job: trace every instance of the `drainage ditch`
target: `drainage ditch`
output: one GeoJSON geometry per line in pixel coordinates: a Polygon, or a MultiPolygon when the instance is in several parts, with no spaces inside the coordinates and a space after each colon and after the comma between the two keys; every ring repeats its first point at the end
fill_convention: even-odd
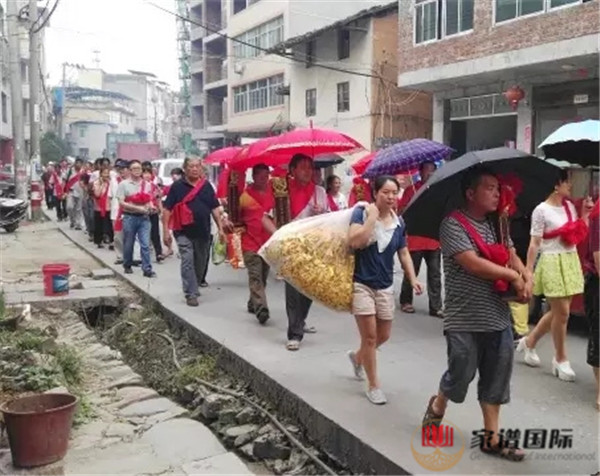
{"type": "Polygon", "coordinates": [[[352,474],[332,457],[315,447],[299,424],[281,416],[276,404],[261,400],[250,388],[250,384],[225,371],[220,361],[225,357],[221,351],[207,353],[194,344],[194,339],[183,329],[170,326],[160,310],[152,303],[141,304],[130,304],[122,308],[103,306],[81,309],[79,313],[81,317],[103,343],[121,352],[124,361],[144,379],[146,385],[186,407],[193,418],[208,426],[227,448],[234,451],[251,465],[258,462],[275,474],[352,474]]]}

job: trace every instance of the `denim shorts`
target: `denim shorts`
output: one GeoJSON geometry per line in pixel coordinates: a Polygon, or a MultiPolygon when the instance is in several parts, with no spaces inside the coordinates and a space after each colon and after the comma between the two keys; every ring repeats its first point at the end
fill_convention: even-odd
{"type": "Polygon", "coordinates": [[[479,372],[478,389],[478,400],[483,403],[494,404],[504,404],[510,401],[510,382],[512,374],[514,351],[513,332],[508,326],[504,331],[480,332],[446,332],[448,364],[448,369],[441,378],[440,385],[440,390],[447,398],[456,403],[462,403],[466,397],[469,385],[474,378],[477,371],[479,372]]]}

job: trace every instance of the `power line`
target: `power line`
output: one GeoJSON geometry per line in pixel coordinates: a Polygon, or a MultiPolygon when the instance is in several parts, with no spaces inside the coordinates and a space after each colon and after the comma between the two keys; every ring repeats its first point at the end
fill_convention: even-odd
{"type": "MultiPolygon", "coordinates": [[[[41,16],[38,15],[36,20],[30,27],[30,33],[33,28],[34,28],[36,24],[38,24],[41,19],[41,16]]],[[[46,0],[46,3],[43,9],[44,13],[46,11],[50,2],[50,0],[46,0]]]]}
{"type": "Polygon", "coordinates": [[[47,24],[55,11],[60,1],[61,0],[56,0],[52,8],[44,20],[41,25],[40,25],[35,29],[33,30],[29,30],[34,34],[39,33],[47,24]]]}
{"type": "MultiPolygon", "coordinates": [[[[216,34],[221,37],[248,47],[253,48],[268,54],[273,54],[292,61],[304,64],[307,63],[303,60],[288,56],[284,54],[272,51],[268,49],[231,37],[226,34],[190,19],[162,7],[152,2],[147,2],[147,3],[164,12],[179,18],[192,24],[203,28],[212,34],[216,34]]],[[[325,65],[316,62],[311,64],[311,66],[352,75],[382,80],[388,82],[388,80],[369,73],[363,73],[325,65]]]]}

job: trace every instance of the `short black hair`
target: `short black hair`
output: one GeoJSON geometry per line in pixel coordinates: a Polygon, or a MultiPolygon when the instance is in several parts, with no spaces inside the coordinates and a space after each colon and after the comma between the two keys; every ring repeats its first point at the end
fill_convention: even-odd
{"type": "Polygon", "coordinates": [[[496,177],[496,175],[492,169],[487,166],[483,165],[477,165],[472,167],[465,172],[461,179],[461,194],[464,199],[466,199],[466,194],[468,190],[475,190],[480,183],[483,177],[488,176],[496,177]]]}
{"type": "Polygon", "coordinates": [[[183,175],[183,172],[184,173],[182,169],[178,167],[176,167],[171,170],[170,175],[174,175],[175,174],[179,175],[183,175]]]}
{"type": "Polygon", "coordinates": [[[566,169],[561,168],[556,171],[555,175],[554,186],[557,186],[569,180],[569,173],[567,169],[566,169]]]}
{"type": "Polygon", "coordinates": [[[299,164],[301,162],[305,161],[309,161],[313,164],[313,160],[310,156],[303,154],[297,154],[292,157],[292,158],[289,165],[289,170],[291,171],[295,169],[299,164]]]}
{"type": "Polygon", "coordinates": [[[82,158],[78,157],[75,159],[75,163],[79,164],[83,164],[84,162],[82,158]]]}
{"type": "Polygon", "coordinates": [[[434,168],[437,168],[435,162],[433,161],[425,161],[420,164],[418,170],[421,173],[427,164],[428,166],[429,164],[434,166],[434,168]]]}
{"type": "Polygon", "coordinates": [[[399,191],[400,189],[400,185],[398,181],[394,176],[390,175],[383,175],[376,177],[372,185],[374,194],[378,193],[379,190],[389,181],[393,182],[397,187],[399,191]]]}
{"type": "Polygon", "coordinates": [[[262,163],[260,163],[253,166],[252,171],[253,176],[256,173],[261,171],[265,171],[269,172],[269,168],[266,164],[262,163]]]}

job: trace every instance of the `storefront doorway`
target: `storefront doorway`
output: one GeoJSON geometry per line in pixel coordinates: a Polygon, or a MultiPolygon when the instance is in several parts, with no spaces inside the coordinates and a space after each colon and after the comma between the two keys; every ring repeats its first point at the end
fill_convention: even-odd
{"type": "Polygon", "coordinates": [[[498,147],[516,147],[517,123],[517,119],[516,115],[504,116],[451,121],[451,145],[457,152],[458,156],[470,151],[477,150],[481,150],[498,147]]]}

